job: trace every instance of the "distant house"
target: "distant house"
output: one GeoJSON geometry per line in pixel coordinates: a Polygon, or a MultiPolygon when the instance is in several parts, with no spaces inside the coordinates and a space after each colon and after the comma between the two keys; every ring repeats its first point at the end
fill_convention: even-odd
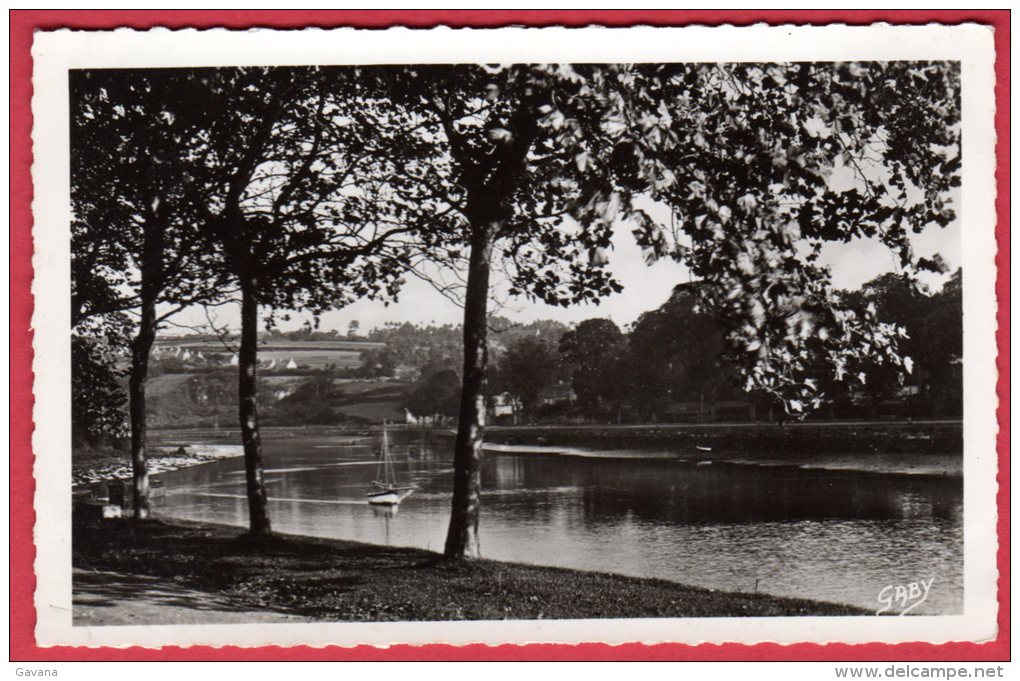
{"type": "Polygon", "coordinates": [[[490,409],[493,416],[498,417],[511,415],[520,410],[520,402],[515,396],[508,392],[504,392],[493,396],[490,402],[490,409]]]}
{"type": "Polygon", "coordinates": [[[420,371],[416,368],[410,365],[404,364],[398,364],[393,371],[393,377],[398,380],[405,381],[414,381],[418,379],[420,375],[420,371]]]}
{"type": "Polygon", "coordinates": [[[492,396],[489,402],[489,415],[494,423],[501,423],[514,425],[517,424],[522,408],[520,400],[514,395],[508,392],[505,392],[492,396]]]}
{"type": "Polygon", "coordinates": [[[239,358],[238,356],[235,352],[231,357],[228,363],[232,366],[238,366],[239,364],[239,358]]]}
{"type": "Polygon", "coordinates": [[[287,362],[286,367],[286,369],[297,369],[298,365],[295,360],[292,358],[287,362]]]}
{"type": "Polygon", "coordinates": [[[405,421],[408,425],[425,426],[444,426],[453,421],[452,417],[447,416],[440,414],[422,415],[420,416],[415,414],[409,409],[405,408],[405,421]]]}

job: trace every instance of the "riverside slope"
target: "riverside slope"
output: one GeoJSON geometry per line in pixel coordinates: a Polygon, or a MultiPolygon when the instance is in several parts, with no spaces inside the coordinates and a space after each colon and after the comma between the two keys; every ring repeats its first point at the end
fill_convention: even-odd
{"type": "MultiPolygon", "coordinates": [[[[275,613],[313,621],[400,621],[684,617],[866,615],[865,611],[846,605],[757,594],[721,592],[660,580],[484,560],[449,562],[430,551],[276,534],[257,541],[227,526],[163,520],[111,520],[74,527],[74,566],[77,570],[100,571],[160,579],[164,587],[209,594],[209,604],[226,599],[236,611],[275,613]]],[[[162,624],[177,614],[153,608],[147,620],[135,624],[162,624]]],[[[100,617],[90,617],[91,625],[109,624],[100,617]]],[[[74,589],[80,593],[84,587],[79,576],[74,589]]]]}

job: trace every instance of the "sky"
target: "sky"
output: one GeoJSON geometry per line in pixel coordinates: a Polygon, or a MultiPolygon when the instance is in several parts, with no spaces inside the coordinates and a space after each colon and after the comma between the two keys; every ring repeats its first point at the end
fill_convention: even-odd
{"type": "MultiPolygon", "coordinates": [[[[657,308],[667,300],[674,286],[689,280],[687,268],[667,258],[646,266],[642,253],[627,229],[619,229],[614,237],[609,267],[624,288],[622,292],[604,298],[599,305],[586,304],[565,308],[519,299],[505,299],[499,307],[490,307],[491,311],[519,323],[526,323],[540,319],[554,319],[570,325],[594,317],[609,317],[622,328],[635,322],[641,313],[657,308]]],[[[410,278],[406,282],[397,302],[359,301],[343,309],[326,313],[320,319],[320,329],[346,332],[352,320],[358,321],[361,334],[389,322],[408,322],[420,325],[460,324],[462,309],[419,278],[410,278]]],[[[889,249],[876,240],[857,239],[847,244],[826,244],[819,263],[831,268],[833,285],[840,289],[856,289],[880,274],[897,270],[897,259],[889,249]]],[[[953,272],[961,263],[961,225],[958,219],[945,228],[932,226],[911,239],[918,256],[942,255],[953,272]]],[[[228,304],[215,309],[211,314],[218,326],[239,327],[238,305],[228,304]]],[[[187,328],[206,325],[205,312],[199,308],[185,310],[173,319],[187,328]]],[[[286,330],[296,329],[312,319],[310,315],[294,314],[289,322],[279,323],[280,328],[286,330]]],[[[948,277],[923,273],[920,279],[937,290],[948,277]]],[[[166,330],[167,334],[187,333],[193,329],[169,326],[166,330]]]]}

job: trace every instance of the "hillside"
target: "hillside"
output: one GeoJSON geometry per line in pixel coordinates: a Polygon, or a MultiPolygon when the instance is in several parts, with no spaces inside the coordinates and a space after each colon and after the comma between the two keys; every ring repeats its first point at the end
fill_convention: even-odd
{"type": "MultiPolygon", "coordinates": [[[[322,369],[331,366],[341,369],[355,369],[362,366],[364,353],[385,351],[386,343],[360,340],[262,340],[259,345],[259,357],[262,368],[267,371],[294,369],[322,369]]],[[[236,342],[230,339],[224,340],[199,336],[160,339],[155,344],[154,355],[157,360],[166,363],[180,362],[185,368],[195,368],[219,366],[230,366],[236,363],[236,342]]]]}
{"type": "MultiPolygon", "coordinates": [[[[266,425],[335,424],[358,424],[403,421],[405,397],[412,383],[399,381],[338,379],[321,376],[263,375],[259,382],[259,396],[262,420],[266,425]]],[[[235,423],[237,411],[236,401],[237,391],[235,373],[227,368],[199,373],[170,373],[157,376],[149,381],[147,410],[150,424],[155,427],[231,426],[235,423]]]]}

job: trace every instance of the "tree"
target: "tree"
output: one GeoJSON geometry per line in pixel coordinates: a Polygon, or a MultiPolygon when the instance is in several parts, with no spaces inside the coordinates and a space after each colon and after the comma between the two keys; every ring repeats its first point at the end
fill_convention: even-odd
{"type": "Polygon", "coordinates": [[[953,63],[897,63],[652,65],[640,68],[643,77],[617,81],[622,96],[633,104],[621,124],[620,159],[633,181],[672,209],[676,226],[672,245],[657,225],[646,223],[642,237],[654,254],[672,251],[701,282],[701,303],[724,324],[729,345],[748,386],[778,398],[795,415],[821,404],[815,359],[820,357],[835,375],[858,376],[864,365],[878,357],[906,371],[896,347],[900,335],[895,326],[844,308],[816,260],[823,243],[861,237],[876,238],[895,251],[904,270],[938,269],[938,263],[913,255],[908,236],[931,225],[946,226],[953,218],[951,191],[959,185],[959,69],[953,63]]]}
{"type": "Polygon", "coordinates": [[[360,328],[360,324],[358,320],[352,320],[348,326],[348,338],[356,338],[360,328]]]}
{"type": "Polygon", "coordinates": [[[367,350],[361,353],[361,365],[358,370],[358,374],[366,378],[371,378],[388,376],[392,376],[396,367],[396,362],[392,353],[388,348],[379,350],[367,350]]]}
{"type": "Polygon", "coordinates": [[[401,67],[387,70],[389,99],[405,111],[404,118],[418,121],[422,136],[434,143],[434,157],[423,173],[405,178],[432,189],[434,202],[419,209],[433,224],[436,241],[448,243],[453,260],[467,250],[464,301],[464,352],[463,385],[455,451],[455,471],[451,521],[444,553],[452,559],[478,554],[477,525],[480,500],[480,465],[484,429],[487,359],[487,311],[491,271],[496,257],[505,265],[513,294],[524,293],[557,305],[594,299],[620,287],[605,271],[604,253],[611,239],[610,221],[588,220],[575,209],[586,202],[582,192],[589,165],[581,151],[586,140],[599,147],[606,138],[598,123],[605,105],[594,105],[586,82],[600,68],[571,66],[514,66],[504,67],[465,66],[443,67],[401,67]],[[571,229],[566,218],[573,212],[581,225],[571,229]]]}
{"type": "Polygon", "coordinates": [[[814,264],[821,243],[873,235],[894,248],[907,268],[925,265],[910,252],[907,231],[952,220],[946,193],[959,183],[959,67],[946,63],[875,63],[867,64],[701,64],[405,67],[388,69],[388,95],[437,147],[427,175],[413,177],[432,186],[437,203],[419,210],[436,221],[436,232],[466,251],[463,393],[455,453],[454,505],[444,554],[452,558],[476,554],[487,357],[485,320],[492,267],[497,257],[506,268],[512,291],[559,305],[595,299],[620,287],[605,270],[614,225],[629,224],[651,259],[670,254],[686,263],[703,284],[702,302],[721,322],[748,386],[770,392],[797,414],[820,403],[816,380],[807,373],[811,356],[822,355],[840,372],[852,371],[870,355],[885,353],[895,362],[895,329],[839,308],[823,270],[814,264]],[[672,245],[664,224],[636,206],[638,196],[647,196],[670,209],[677,225],[672,245]],[[837,169],[853,176],[850,190],[830,184],[827,177],[837,169]]]}
{"type": "Polygon", "coordinates": [[[572,386],[581,407],[596,414],[606,402],[618,406],[620,393],[614,370],[626,348],[626,339],[619,327],[611,320],[603,318],[584,320],[574,329],[567,331],[560,340],[559,351],[573,367],[572,386]]]}
{"type": "Polygon", "coordinates": [[[363,94],[359,69],[277,68],[238,68],[191,72],[190,77],[201,88],[189,101],[189,115],[204,132],[186,156],[195,160],[192,172],[205,180],[196,197],[206,244],[222,266],[216,271],[220,281],[236,283],[241,292],[241,332],[239,356],[239,416],[244,449],[251,534],[257,536],[270,532],[259,429],[257,397],[257,347],[260,307],[272,317],[273,311],[303,309],[315,314],[365,296],[393,295],[399,286],[401,237],[413,233],[419,225],[402,207],[418,199],[391,182],[396,149],[405,160],[416,146],[399,134],[388,137],[376,135],[381,116],[363,94]]]}
{"type": "MultiPolygon", "coordinates": [[[[877,318],[902,330],[899,343],[905,362],[911,369],[914,383],[919,391],[920,407],[926,411],[942,411],[947,406],[952,413],[962,396],[962,385],[957,367],[962,355],[962,270],[958,270],[937,294],[905,274],[886,273],[868,281],[860,291],[846,293],[848,305],[859,312],[870,307],[877,318]],[[929,403],[933,395],[938,406],[929,403]]],[[[896,397],[904,383],[904,376],[894,365],[876,360],[865,366],[864,392],[871,398],[873,412],[880,401],[896,397]]]]}
{"type": "Polygon", "coordinates": [[[669,300],[657,309],[641,314],[629,337],[630,349],[634,357],[643,359],[633,363],[633,398],[640,408],[654,415],[675,400],[693,400],[699,403],[698,420],[704,419],[704,404],[707,398],[713,413],[716,398],[735,377],[732,365],[726,360],[723,329],[714,318],[698,309],[697,286],[687,284],[676,287],[669,300]]]}
{"type": "Polygon", "coordinates": [[[499,380],[505,389],[518,398],[525,414],[531,416],[540,404],[543,391],[557,384],[560,371],[559,356],[550,344],[533,336],[526,336],[515,341],[510,344],[498,367],[499,380]]]}
{"type": "Polygon", "coordinates": [[[100,317],[94,316],[87,322],[76,327],[71,337],[71,390],[72,442],[74,446],[84,445],[93,446],[106,442],[118,440],[124,436],[124,407],[126,399],[122,383],[122,372],[117,369],[118,355],[129,334],[129,321],[121,314],[100,317]]]}
{"type": "Polygon", "coordinates": [[[413,415],[420,417],[429,417],[437,415],[448,416],[455,416],[459,405],[461,385],[461,378],[454,369],[437,367],[433,370],[424,372],[419,380],[415,383],[406,405],[413,415]]]}
{"type": "Polygon", "coordinates": [[[918,355],[918,361],[926,375],[927,399],[931,402],[928,406],[932,413],[939,416],[946,415],[962,416],[963,412],[963,340],[962,269],[958,269],[940,291],[932,297],[932,304],[919,329],[913,335],[922,340],[918,355]]]}
{"type": "Polygon", "coordinates": [[[282,398],[275,409],[283,418],[282,422],[288,424],[335,424],[337,417],[333,409],[334,399],[337,395],[333,377],[329,372],[306,377],[295,387],[292,393],[282,398]]]}
{"type": "Polygon", "coordinates": [[[178,116],[178,98],[187,97],[186,84],[174,71],[73,71],[71,78],[71,192],[74,215],[72,226],[72,326],[96,317],[137,309],[139,318],[135,335],[130,342],[131,358],[128,386],[135,518],[146,518],[149,512],[149,485],[146,458],[146,389],[151,351],[160,322],[186,305],[211,299],[218,291],[202,284],[202,253],[195,248],[194,213],[186,197],[187,187],[178,150],[180,141],[196,133],[178,116]],[[159,303],[172,303],[170,311],[157,313],[159,303]]]}
{"type": "MultiPolygon", "coordinates": [[[[878,319],[893,324],[901,331],[898,345],[904,359],[911,367],[913,373],[919,369],[916,364],[918,340],[911,331],[920,330],[920,321],[927,313],[930,302],[929,297],[920,289],[919,284],[907,275],[892,273],[885,273],[866,283],[861,290],[847,295],[850,308],[861,314],[871,313],[878,319]]],[[[863,391],[870,399],[872,417],[877,417],[880,401],[894,399],[904,382],[904,376],[897,366],[876,357],[863,366],[863,391]]]]}

